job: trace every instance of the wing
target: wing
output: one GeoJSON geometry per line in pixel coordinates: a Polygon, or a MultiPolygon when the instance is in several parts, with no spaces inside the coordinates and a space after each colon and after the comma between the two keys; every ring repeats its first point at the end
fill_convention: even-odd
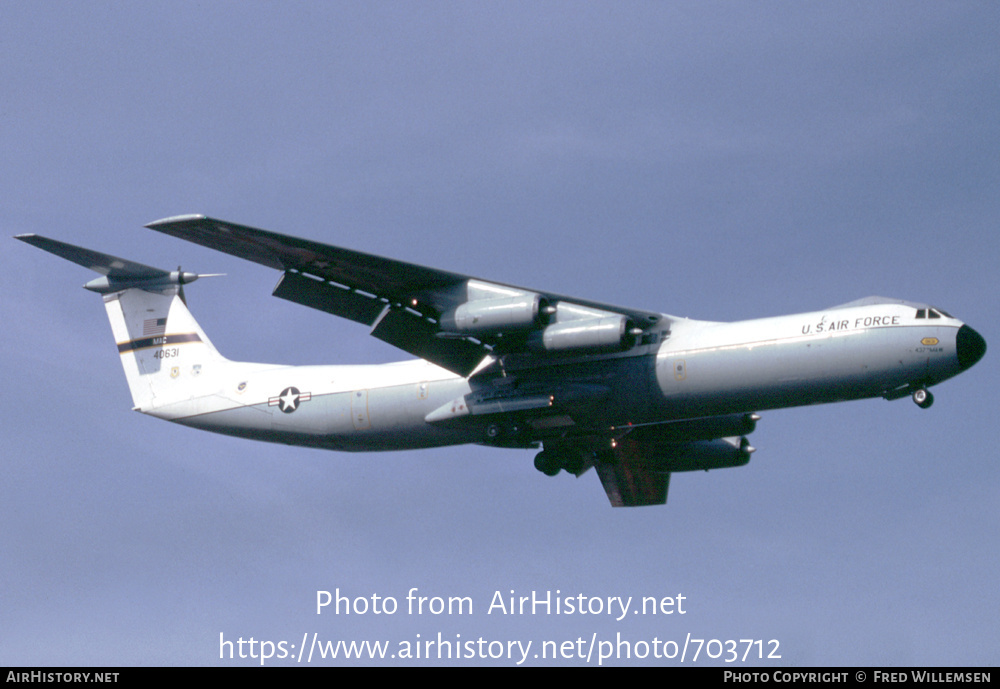
{"type": "Polygon", "coordinates": [[[625,507],[661,505],[666,503],[670,477],[670,473],[652,470],[645,467],[624,463],[618,464],[598,464],[596,468],[612,507],[625,507]]]}
{"type": "Polygon", "coordinates": [[[283,271],[273,295],[370,326],[372,335],[403,350],[467,377],[488,354],[527,352],[539,355],[567,350],[624,348],[648,335],[665,316],[658,313],[622,308],[488,281],[205,217],[199,214],[168,218],[148,224],[149,228],[283,271]]]}
{"type": "Polygon", "coordinates": [[[735,414],[677,423],[636,428],[613,442],[610,448],[595,453],[595,466],[611,505],[617,507],[665,504],[671,473],[681,471],[699,471],[747,465],[754,449],[744,436],[712,437],[721,432],[751,433],[759,417],[754,414],[735,414]]]}

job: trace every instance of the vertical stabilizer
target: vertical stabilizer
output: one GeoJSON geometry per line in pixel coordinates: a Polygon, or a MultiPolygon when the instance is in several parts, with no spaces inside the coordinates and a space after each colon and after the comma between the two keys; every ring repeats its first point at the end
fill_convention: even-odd
{"type": "Polygon", "coordinates": [[[30,233],[16,238],[102,274],[83,286],[102,295],[136,410],[144,411],[203,395],[209,384],[206,374],[213,378],[228,362],[218,352],[188,310],[182,297],[182,286],[197,279],[200,275],[179,271],[166,271],[30,233]]]}
{"type": "Polygon", "coordinates": [[[144,411],[154,407],[191,398],[201,386],[197,384],[205,373],[217,373],[225,359],[221,356],[186,307],[179,294],[179,285],[155,291],[132,288],[104,295],[105,305],[136,410],[144,411]]]}

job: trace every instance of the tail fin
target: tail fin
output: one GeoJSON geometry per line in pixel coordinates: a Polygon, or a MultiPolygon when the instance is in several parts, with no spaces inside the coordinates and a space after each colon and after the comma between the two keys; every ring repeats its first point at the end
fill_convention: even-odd
{"type": "Polygon", "coordinates": [[[180,271],[166,271],[33,234],[15,236],[16,238],[61,257],[89,268],[104,276],[85,283],[84,288],[102,294],[135,407],[141,411],[190,398],[198,385],[179,385],[179,378],[189,383],[204,372],[220,368],[228,361],[221,356],[188,310],[183,300],[182,285],[204,276],[180,271]]]}

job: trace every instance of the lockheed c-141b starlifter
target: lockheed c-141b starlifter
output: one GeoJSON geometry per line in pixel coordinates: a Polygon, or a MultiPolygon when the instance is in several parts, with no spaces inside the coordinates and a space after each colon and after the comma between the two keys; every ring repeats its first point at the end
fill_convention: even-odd
{"type": "Polygon", "coordinates": [[[743,466],[754,450],[747,441],[761,410],[874,397],[893,399],[909,396],[923,409],[934,401],[928,388],[972,367],[985,353],[986,343],[976,331],[938,307],[901,300],[871,297],[809,313],[728,323],[692,320],[483,280],[192,214],[155,221],[149,228],[283,271],[273,295],[369,326],[371,335],[416,356],[417,360],[381,365],[287,366],[230,361],[220,354],[187,309],[182,288],[198,274],[162,270],[32,234],[17,238],[100,273],[84,287],[102,295],[136,410],[188,426],[253,439],[345,451],[384,451],[473,443],[509,448],[536,448],[535,467],[549,476],[564,470],[578,476],[594,467],[613,506],[664,504],[672,472],[743,466]]]}

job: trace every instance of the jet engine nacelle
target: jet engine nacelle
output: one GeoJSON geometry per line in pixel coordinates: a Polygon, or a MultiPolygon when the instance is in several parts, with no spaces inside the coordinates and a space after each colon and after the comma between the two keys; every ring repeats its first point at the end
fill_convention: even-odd
{"type": "MultiPolygon", "coordinates": [[[[657,470],[672,472],[706,470],[742,466],[748,463],[753,449],[745,437],[728,437],[711,440],[676,443],[661,443],[636,440],[642,449],[636,454],[641,454],[643,465],[657,470]]],[[[624,442],[628,442],[629,438],[625,437],[624,442]]]]}
{"type": "Polygon", "coordinates": [[[547,304],[537,293],[509,297],[469,301],[443,314],[440,319],[441,326],[447,330],[464,333],[526,329],[537,325],[545,313],[547,304]]]}
{"type": "Polygon", "coordinates": [[[528,341],[529,346],[536,350],[553,351],[580,349],[617,349],[626,347],[633,337],[631,333],[632,323],[626,316],[608,316],[606,317],[575,319],[552,324],[539,331],[532,333],[528,341]]]}
{"type": "Polygon", "coordinates": [[[642,427],[630,435],[639,435],[642,443],[674,444],[687,441],[712,440],[724,437],[745,436],[754,431],[760,416],[754,413],[739,413],[727,415],[692,419],[642,427]]]}

